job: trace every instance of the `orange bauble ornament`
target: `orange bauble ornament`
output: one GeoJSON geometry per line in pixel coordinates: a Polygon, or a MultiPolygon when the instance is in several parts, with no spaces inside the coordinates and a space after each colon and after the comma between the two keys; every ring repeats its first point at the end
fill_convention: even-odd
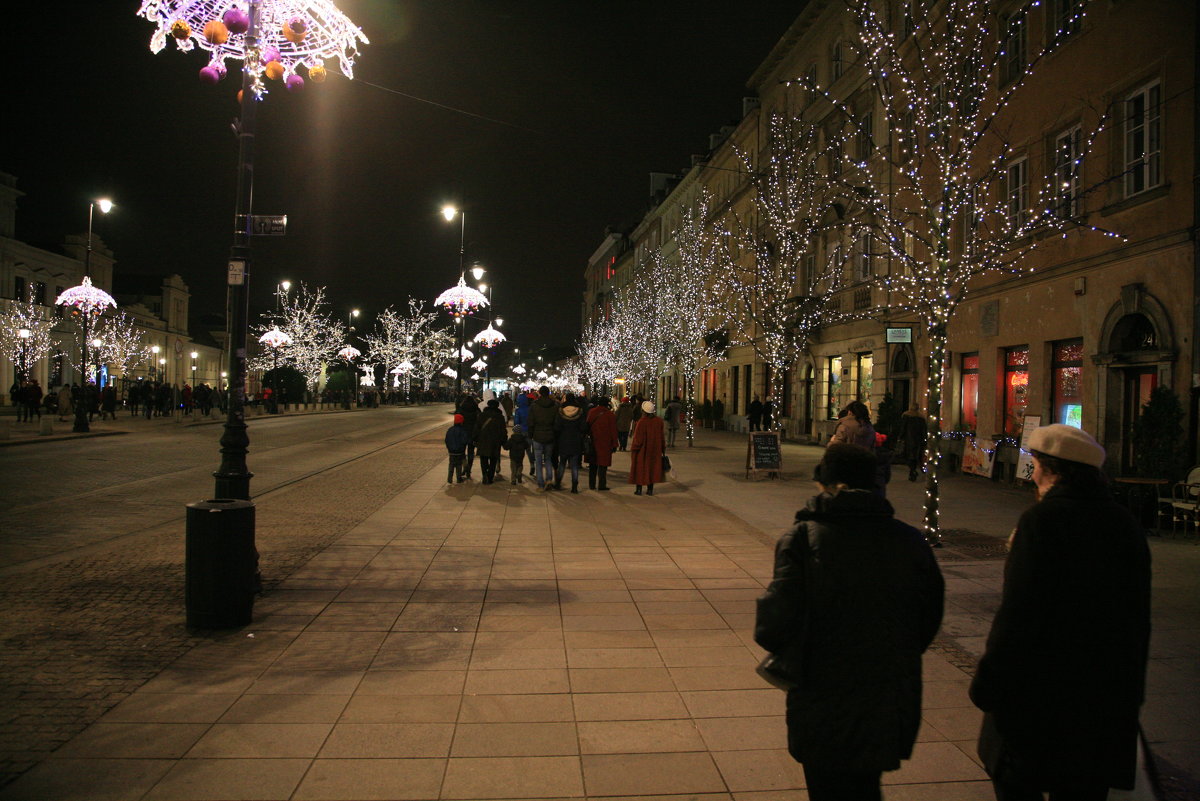
{"type": "Polygon", "coordinates": [[[203,31],[203,35],[208,42],[215,45],[223,45],[228,41],[229,35],[229,31],[226,25],[220,20],[212,20],[205,24],[203,31]]]}
{"type": "Polygon", "coordinates": [[[326,80],[327,72],[323,66],[315,65],[308,69],[308,76],[311,81],[315,83],[322,83],[326,80]]]}
{"type": "Polygon", "coordinates": [[[278,81],[282,79],[284,74],[284,66],[278,61],[272,61],[267,63],[265,70],[265,74],[267,78],[278,81]]]}
{"type": "Polygon", "coordinates": [[[293,43],[299,43],[306,37],[308,30],[307,22],[302,17],[293,17],[284,24],[281,31],[284,38],[293,43]]]}
{"type": "Polygon", "coordinates": [[[184,20],[177,20],[171,24],[170,35],[178,40],[185,40],[191,36],[191,26],[184,20]]]}

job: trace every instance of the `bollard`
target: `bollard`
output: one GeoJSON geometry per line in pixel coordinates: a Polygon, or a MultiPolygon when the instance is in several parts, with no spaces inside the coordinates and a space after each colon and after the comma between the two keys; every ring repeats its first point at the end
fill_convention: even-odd
{"type": "Polygon", "coordinates": [[[247,625],[251,622],[254,599],[258,586],[258,555],[255,546],[255,506],[250,500],[216,499],[188,504],[186,515],[185,575],[185,601],[187,625],[199,628],[214,629],[232,628],[247,625]]]}
{"type": "Polygon", "coordinates": [[[40,426],[39,435],[42,436],[52,435],[54,433],[53,420],[50,416],[46,415],[40,418],[40,426]]]}

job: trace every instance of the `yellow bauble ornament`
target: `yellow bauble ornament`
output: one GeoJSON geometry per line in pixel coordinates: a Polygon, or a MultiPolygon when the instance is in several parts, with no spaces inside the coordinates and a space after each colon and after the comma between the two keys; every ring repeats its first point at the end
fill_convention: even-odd
{"type": "Polygon", "coordinates": [[[203,31],[203,35],[208,42],[215,45],[223,45],[228,41],[229,35],[229,31],[226,25],[219,20],[212,20],[205,24],[203,31]]]}
{"type": "Polygon", "coordinates": [[[191,33],[190,25],[184,20],[176,20],[171,26],[170,31],[171,35],[178,40],[185,40],[190,37],[191,33]]]}
{"type": "Polygon", "coordinates": [[[281,80],[284,74],[284,67],[279,61],[270,61],[265,68],[265,74],[267,78],[276,81],[281,80]]]}
{"type": "Polygon", "coordinates": [[[327,72],[323,66],[315,65],[308,69],[308,73],[309,79],[315,83],[322,83],[326,80],[327,72]]]}

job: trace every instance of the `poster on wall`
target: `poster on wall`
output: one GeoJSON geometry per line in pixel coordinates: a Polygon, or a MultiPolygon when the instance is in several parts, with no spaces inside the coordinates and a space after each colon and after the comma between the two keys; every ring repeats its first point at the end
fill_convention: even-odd
{"type": "Polygon", "coordinates": [[[1031,435],[1040,425],[1041,416],[1026,415],[1023,419],[1023,427],[1020,442],[1020,450],[1016,470],[1016,478],[1020,480],[1031,481],[1033,470],[1032,456],[1029,450],[1028,442],[1031,435]]]}
{"type": "Polygon", "coordinates": [[[962,462],[962,472],[989,478],[992,474],[995,449],[995,439],[984,439],[968,438],[964,443],[962,462]]]}

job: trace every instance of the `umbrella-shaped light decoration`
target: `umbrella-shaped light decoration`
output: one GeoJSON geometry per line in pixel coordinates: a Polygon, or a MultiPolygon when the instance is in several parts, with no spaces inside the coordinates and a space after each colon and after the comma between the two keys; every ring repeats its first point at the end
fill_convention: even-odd
{"type": "Polygon", "coordinates": [[[457,378],[457,372],[452,368],[446,366],[440,373],[450,378],[457,378]]]}
{"type": "Polygon", "coordinates": [[[144,0],[137,13],[157,26],[150,42],[151,51],[158,54],[172,39],[179,50],[189,52],[197,46],[210,53],[209,64],[200,70],[200,79],[207,83],[216,83],[225,77],[227,59],[248,64],[254,96],[260,99],[266,90],[263,78],[283,83],[289,91],[300,91],[306,86],[301,70],[316,84],[326,80],[326,60],[336,60],[339,70],[350,79],[359,44],[369,43],[362,31],[329,0],[251,0],[258,9],[254,44],[247,43],[250,18],[248,2],[233,0],[144,0]]]}
{"type": "Polygon", "coordinates": [[[474,380],[479,380],[481,376],[477,373],[473,373],[471,377],[474,380]]]}
{"type": "Polygon", "coordinates": [[[395,374],[404,374],[409,372],[414,369],[414,365],[406,359],[396,366],[391,372],[395,374]]]}
{"type": "Polygon", "coordinates": [[[507,337],[489,323],[488,327],[476,334],[472,340],[486,348],[492,348],[505,341],[507,337]]]}
{"type": "Polygon", "coordinates": [[[537,372],[536,377],[543,381],[548,378],[548,374],[545,370],[537,372]]]}
{"type": "Polygon", "coordinates": [[[101,314],[109,306],[116,307],[116,302],[108,293],[94,286],[90,277],[85,275],[80,285],[68,289],[62,292],[55,301],[55,305],[68,306],[74,307],[81,314],[101,314]]]}
{"type": "Polygon", "coordinates": [[[526,368],[520,365],[518,365],[512,368],[512,372],[517,375],[523,375],[527,372],[526,368]]]}
{"type": "Polygon", "coordinates": [[[475,371],[480,372],[486,370],[488,366],[487,362],[481,359],[475,362],[471,365],[471,369],[475,371]]]}
{"type": "Polygon", "coordinates": [[[346,360],[351,361],[360,356],[361,352],[352,346],[348,346],[341,349],[337,354],[338,357],[346,360]]]}
{"type": "Polygon", "coordinates": [[[264,334],[259,338],[259,342],[275,349],[292,344],[292,337],[285,332],[283,332],[276,326],[264,334]]]}
{"type": "Polygon", "coordinates": [[[471,314],[477,309],[488,305],[487,297],[477,290],[466,285],[462,276],[456,286],[450,288],[437,297],[434,304],[445,307],[448,312],[455,317],[463,317],[471,314]]]}
{"type": "Polygon", "coordinates": [[[464,346],[463,346],[459,352],[460,360],[465,362],[470,359],[474,358],[474,353],[464,346]]]}

